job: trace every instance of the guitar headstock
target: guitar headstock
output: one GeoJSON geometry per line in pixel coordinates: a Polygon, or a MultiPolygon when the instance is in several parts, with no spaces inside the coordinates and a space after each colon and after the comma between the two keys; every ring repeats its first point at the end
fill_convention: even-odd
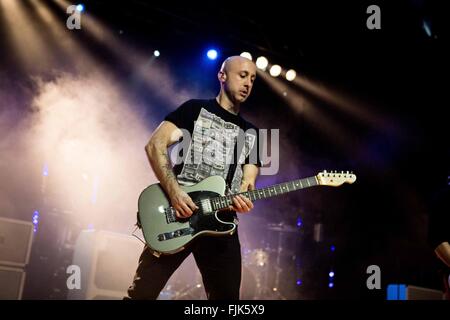
{"type": "Polygon", "coordinates": [[[347,171],[346,172],[342,171],[341,172],[335,171],[328,171],[324,170],[316,175],[317,180],[318,180],[320,185],[333,186],[339,186],[345,183],[353,184],[356,180],[356,175],[351,172],[347,171]]]}

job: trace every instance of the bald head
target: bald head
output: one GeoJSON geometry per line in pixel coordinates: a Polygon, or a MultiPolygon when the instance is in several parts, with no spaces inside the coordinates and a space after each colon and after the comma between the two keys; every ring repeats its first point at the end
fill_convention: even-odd
{"type": "Polygon", "coordinates": [[[225,72],[232,70],[237,68],[238,69],[241,67],[248,67],[253,68],[256,72],[256,65],[250,59],[240,56],[230,56],[223,62],[220,71],[225,72]]]}
{"type": "Polygon", "coordinates": [[[256,77],[256,65],[249,59],[239,56],[231,56],[224,61],[218,74],[218,78],[221,85],[221,96],[226,96],[234,105],[238,105],[246,100],[250,94],[253,86],[253,83],[256,77]]]}

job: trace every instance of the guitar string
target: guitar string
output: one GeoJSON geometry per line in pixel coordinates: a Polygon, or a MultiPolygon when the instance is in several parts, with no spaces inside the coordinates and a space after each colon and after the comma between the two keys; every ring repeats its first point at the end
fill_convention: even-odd
{"type": "MultiPolygon", "coordinates": [[[[234,197],[233,196],[251,192],[253,193],[253,195],[263,192],[263,195],[266,191],[269,192],[269,197],[271,194],[270,195],[271,190],[269,189],[274,189],[275,191],[275,195],[277,195],[276,187],[280,187],[280,193],[284,193],[281,189],[282,185],[286,185],[289,183],[295,184],[293,183],[300,180],[296,180],[289,182],[278,184],[268,187],[252,190],[247,191],[229,195],[216,197],[208,199],[210,200],[215,199],[226,198],[228,199],[219,200],[215,200],[220,202],[224,200],[228,201],[231,200],[227,198],[232,197],[234,197]]],[[[195,205],[199,205],[206,199],[194,202],[195,205]]],[[[288,191],[296,191],[297,190],[301,189],[302,188],[297,189],[291,190],[288,187],[288,191]]],[[[314,177],[308,177],[310,178],[300,179],[302,180],[307,180],[314,177]]],[[[310,183],[309,181],[309,186],[314,186],[310,183]]],[[[302,186],[303,189],[303,187],[302,183],[300,183],[302,186]]]]}

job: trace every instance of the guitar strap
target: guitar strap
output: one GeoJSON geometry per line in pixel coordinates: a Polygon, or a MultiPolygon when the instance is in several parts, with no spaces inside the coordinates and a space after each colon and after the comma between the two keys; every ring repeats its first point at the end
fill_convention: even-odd
{"type": "Polygon", "coordinates": [[[232,190],[231,189],[232,180],[235,174],[240,156],[242,152],[242,150],[245,144],[245,137],[244,130],[240,129],[236,140],[234,146],[233,154],[231,158],[232,162],[229,167],[227,177],[225,181],[227,186],[228,190],[232,190]]]}

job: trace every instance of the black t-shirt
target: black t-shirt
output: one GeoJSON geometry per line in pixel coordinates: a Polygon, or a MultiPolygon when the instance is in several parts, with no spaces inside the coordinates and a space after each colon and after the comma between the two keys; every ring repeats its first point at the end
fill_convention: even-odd
{"type": "Polygon", "coordinates": [[[171,122],[181,129],[186,129],[180,142],[178,153],[178,160],[174,167],[174,171],[180,184],[190,184],[198,182],[210,176],[217,175],[222,176],[227,182],[232,193],[239,192],[242,179],[242,164],[250,163],[261,167],[259,152],[258,128],[238,115],[229,112],[222,108],[214,98],[209,100],[189,100],[165,117],[165,120],[171,122]],[[234,156],[238,153],[239,157],[234,156]]]}

